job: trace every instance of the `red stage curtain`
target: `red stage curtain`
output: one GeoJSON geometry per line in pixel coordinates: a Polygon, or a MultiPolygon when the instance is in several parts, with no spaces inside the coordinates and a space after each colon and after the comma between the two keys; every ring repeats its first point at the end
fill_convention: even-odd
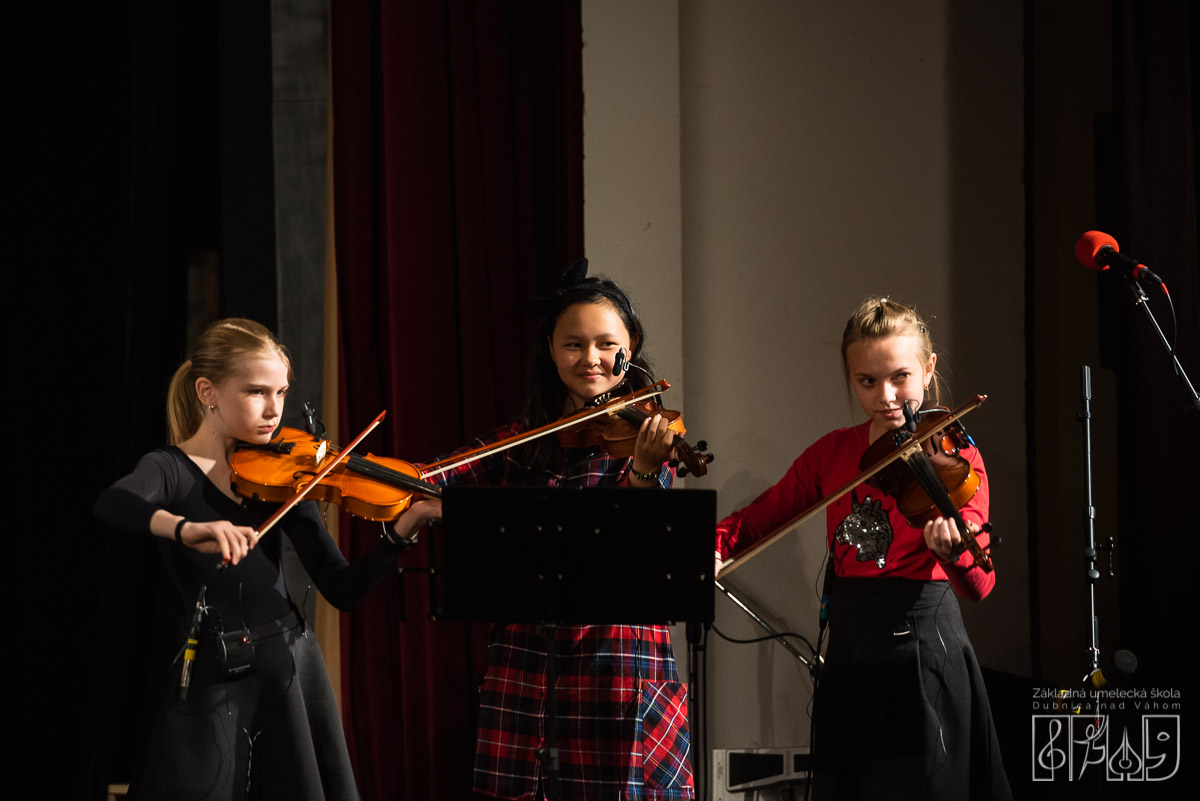
{"type": "MultiPolygon", "coordinates": [[[[568,263],[582,254],[582,97],[580,3],[377,2],[340,0],[332,5],[334,198],[341,348],[339,436],[345,441],[384,408],[388,410],[382,436],[372,435],[370,450],[414,461],[428,460],[518,413],[532,320],[520,313],[523,303],[541,291],[568,263]]],[[[486,627],[426,622],[427,583],[419,576],[384,583],[343,626],[343,693],[347,737],[364,798],[469,798],[478,684],[485,657],[486,627]]],[[[351,556],[373,547],[379,528],[355,522],[348,541],[351,556]]],[[[421,547],[403,557],[402,564],[419,564],[424,555],[421,547]]]]}

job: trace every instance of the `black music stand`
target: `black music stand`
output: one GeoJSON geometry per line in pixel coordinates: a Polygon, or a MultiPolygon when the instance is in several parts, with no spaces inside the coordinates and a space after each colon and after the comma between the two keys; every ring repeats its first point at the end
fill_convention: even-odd
{"type": "MultiPolygon", "coordinates": [[[[535,623],[547,631],[547,683],[553,689],[556,677],[554,628],[561,624],[664,624],[672,621],[713,622],[713,549],[716,515],[716,493],[712,490],[651,490],[604,488],[448,487],[444,489],[442,532],[430,544],[430,619],[477,622],[535,623]]],[[[559,799],[555,692],[547,693],[547,746],[538,752],[547,780],[548,801],[559,799]]]]}

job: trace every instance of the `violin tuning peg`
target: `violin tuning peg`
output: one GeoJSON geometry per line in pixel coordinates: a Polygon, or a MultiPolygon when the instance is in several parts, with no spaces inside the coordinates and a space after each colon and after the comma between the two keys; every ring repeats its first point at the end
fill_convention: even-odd
{"type": "Polygon", "coordinates": [[[715,458],[715,454],[708,453],[704,455],[706,456],[705,461],[707,463],[712,463],[715,458]]]}
{"type": "Polygon", "coordinates": [[[696,444],[696,450],[702,452],[708,450],[708,445],[707,441],[703,440],[699,440],[696,444]]]}
{"type": "Polygon", "coordinates": [[[689,473],[689,472],[685,464],[678,467],[676,474],[677,477],[682,478],[686,477],[689,473]]]}
{"type": "Polygon", "coordinates": [[[681,465],[679,459],[675,458],[674,459],[670,459],[667,463],[669,467],[673,468],[677,468],[681,465]]]}

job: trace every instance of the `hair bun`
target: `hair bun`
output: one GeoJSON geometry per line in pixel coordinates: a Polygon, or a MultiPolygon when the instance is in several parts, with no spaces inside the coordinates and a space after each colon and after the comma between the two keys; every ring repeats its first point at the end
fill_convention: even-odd
{"type": "Polygon", "coordinates": [[[558,283],[558,291],[565,291],[581,283],[587,276],[589,262],[586,257],[581,257],[567,268],[563,273],[558,283]]]}

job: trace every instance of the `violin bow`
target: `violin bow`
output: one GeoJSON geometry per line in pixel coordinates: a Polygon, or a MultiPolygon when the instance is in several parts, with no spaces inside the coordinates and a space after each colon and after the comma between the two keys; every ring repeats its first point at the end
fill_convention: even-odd
{"type": "Polygon", "coordinates": [[[558,432],[600,416],[617,412],[639,401],[660,395],[671,387],[666,380],[660,380],[651,385],[624,396],[611,400],[592,409],[585,409],[553,422],[498,442],[448,457],[419,468],[423,479],[439,475],[486,456],[512,448],[529,441],[558,432]]]}
{"type": "Polygon", "coordinates": [[[351,454],[352,450],[372,431],[381,423],[387,413],[385,409],[348,445],[340,450],[336,456],[328,460],[326,465],[317,472],[304,488],[287,501],[282,504],[254,533],[256,540],[260,538],[294,507],[326,476],[351,454]]]}
{"type": "Polygon", "coordinates": [[[726,561],[721,565],[718,576],[723,577],[735,570],[823,510],[856,487],[873,477],[897,460],[908,457],[914,448],[919,450],[923,442],[932,437],[937,431],[956,421],[986,401],[987,395],[976,395],[972,400],[965,403],[950,413],[938,429],[932,429],[920,438],[913,437],[890,454],[832,493],[790,519],[751,548],[737,557],[726,561]]]}

